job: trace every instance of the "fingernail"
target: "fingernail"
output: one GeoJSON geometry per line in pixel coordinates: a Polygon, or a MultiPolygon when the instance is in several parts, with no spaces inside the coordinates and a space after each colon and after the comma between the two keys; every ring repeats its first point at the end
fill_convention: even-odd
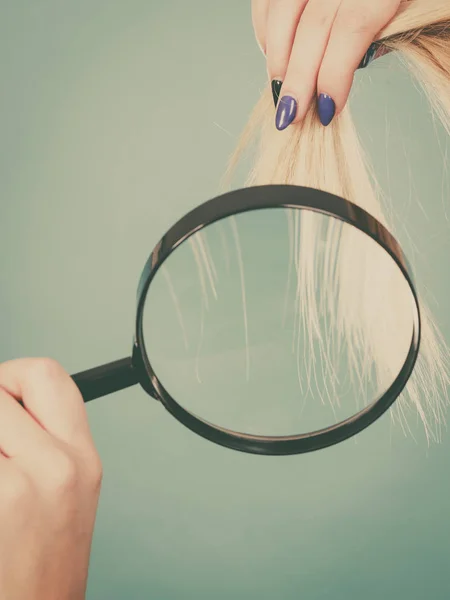
{"type": "Polygon", "coordinates": [[[318,101],[318,111],[320,120],[323,126],[328,126],[334,118],[336,110],[335,102],[329,95],[325,94],[320,94],[318,101]]]}
{"type": "Polygon", "coordinates": [[[283,96],[279,101],[277,110],[276,115],[276,128],[281,131],[287,128],[293,121],[296,115],[297,109],[297,102],[294,97],[288,96],[283,96]]]}
{"type": "Polygon", "coordinates": [[[363,69],[369,66],[373,61],[378,59],[394,51],[381,42],[378,41],[371,44],[369,48],[358,67],[358,69],[363,69]]]}
{"type": "Polygon", "coordinates": [[[362,60],[358,67],[358,69],[363,69],[367,67],[374,60],[376,55],[379,48],[379,44],[374,42],[375,43],[372,43],[362,60]]]}
{"type": "Polygon", "coordinates": [[[272,80],[271,85],[272,93],[275,106],[276,107],[278,102],[281,89],[282,85],[282,81],[278,80],[272,80]]]}

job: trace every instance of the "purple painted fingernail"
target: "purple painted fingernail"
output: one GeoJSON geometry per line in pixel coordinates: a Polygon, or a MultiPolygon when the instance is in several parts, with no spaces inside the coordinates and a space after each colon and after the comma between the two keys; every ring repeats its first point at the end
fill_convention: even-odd
{"type": "Polygon", "coordinates": [[[277,110],[276,115],[276,128],[281,131],[287,128],[293,121],[296,115],[297,109],[297,102],[294,97],[288,96],[283,96],[279,101],[277,110]]]}
{"type": "Polygon", "coordinates": [[[325,94],[320,94],[318,101],[318,111],[320,120],[323,126],[328,126],[334,118],[336,110],[335,102],[329,95],[325,94]]]}

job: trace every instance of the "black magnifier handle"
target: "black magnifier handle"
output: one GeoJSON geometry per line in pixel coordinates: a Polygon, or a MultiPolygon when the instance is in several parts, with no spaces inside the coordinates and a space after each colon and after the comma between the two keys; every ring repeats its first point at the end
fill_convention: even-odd
{"type": "Polygon", "coordinates": [[[139,379],[138,372],[132,364],[132,358],[129,357],[115,361],[72,375],[72,378],[82,394],[85,403],[101,397],[127,388],[135,385],[139,383],[139,379]]]}

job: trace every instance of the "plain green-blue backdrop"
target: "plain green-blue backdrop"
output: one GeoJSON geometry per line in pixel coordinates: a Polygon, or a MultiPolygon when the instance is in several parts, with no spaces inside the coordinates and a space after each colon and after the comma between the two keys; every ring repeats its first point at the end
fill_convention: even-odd
{"type": "MultiPolygon", "coordinates": [[[[249,1],[165,0],[0,0],[0,216],[0,360],[27,355],[50,355],[72,372],[124,356],[131,344],[135,286],[148,252],[175,219],[215,194],[228,157],[266,79],[264,60],[253,39],[249,1]]],[[[93,546],[88,599],[221,600],[281,599],[442,600],[450,597],[450,434],[444,431],[441,444],[428,446],[422,433],[415,440],[392,428],[388,416],[360,436],[333,449],[302,457],[266,458],[242,455],[210,444],[187,431],[136,388],[90,404],[89,421],[104,465],[105,476],[93,546]]],[[[438,124],[435,128],[425,101],[393,55],[357,74],[352,99],[356,121],[385,191],[394,203],[398,236],[416,267],[418,279],[446,337],[450,340],[448,255],[450,244],[448,181],[445,171],[447,140],[438,124]]]]}

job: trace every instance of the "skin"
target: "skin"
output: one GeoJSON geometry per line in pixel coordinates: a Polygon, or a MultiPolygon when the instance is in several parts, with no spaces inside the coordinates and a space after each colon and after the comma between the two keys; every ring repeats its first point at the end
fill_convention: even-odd
{"type": "Polygon", "coordinates": [[[340,113],[346,105],[353,82],[354,74],[371,43],[376,40],[378,33],[391,21],[398,11],[401,0],[252,0],[252,18],[257,41],[266,58],[269,77],[283,82],[280,96],[293,96],[298,102],[297,113],[293,123],[299,122],[306,116],[313,95],[327,94],[332,97],[336,105],[336,115],[340,113]]]}
{"type": "Polygon", "coordinates": [[[0,364],[0,519],[1,525],[0,548],[0,598],[7,600],[83,600],[85,596],[90,551],[102,476],[102,467],[90,433],[83,399],[72,380],[59,364],[50,359],[21,359],[0,364]]]}

